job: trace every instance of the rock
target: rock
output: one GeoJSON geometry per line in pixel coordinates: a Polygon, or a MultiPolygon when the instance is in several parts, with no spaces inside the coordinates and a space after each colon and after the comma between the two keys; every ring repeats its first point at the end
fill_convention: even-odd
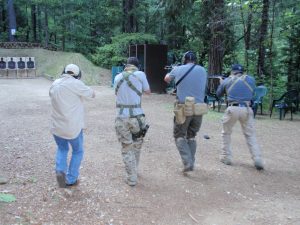
{"type": "Polygon", "coordinates": [[[0,185],[8,183],[9,180],[8,179],[4,177],[0,177],[0,185]]]}

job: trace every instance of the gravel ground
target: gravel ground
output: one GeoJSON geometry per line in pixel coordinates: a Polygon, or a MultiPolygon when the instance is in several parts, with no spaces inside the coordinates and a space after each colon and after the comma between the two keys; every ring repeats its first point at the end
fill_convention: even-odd
{"type": "Polygon", "coordinates": [[[21,224],[58,224],[75,225],[79,224],[120,225],[194,225],[295,225],[300,224],[300,151],[300,115],[296,115],[293,121],[289,121],[289,114],[284,121],[279,121],[277,112],[271,120],[267,115],[258,115],[256,119],[257,137],[263,152],[266,169],[262,173],[255,170],[239,126],[234,127],[233,139],[234,165],[226,166],[219,162],[219,154],[221,138],[220,133],[221,127],[220,120],[222,113],[210,112],[204,119],[202,127],[197,137],[198,145],[196,156],[196,170],[185,177],[181,172],[181,162],[172,137],[172,108],[173,96],[155,94],[144,97],[143,104],[150,128],[145,140],[141,157],[138,186],[131,188],[124,183],[124,169],[119,146],[114,130],[114,94],[112,88],[108,86],[93,87],[97,94],[96,99],[86,102],[87,129],[85,131],[85,156],[81,167],[80,186],[70,189],[59,189],[56,183],[54,169],[55,143],[49,131],[50,103],[48,92],[51,82],[43,78],[36,79],[0,79],[0,175],[7,177],[10,182],[0,186],[0,193],[8,193],[16,196],[16,201],[11,203],[0,202],[0,225],[21,224]],[[203,135],[208,135],[211,139],[204,139],[203,135]]]}

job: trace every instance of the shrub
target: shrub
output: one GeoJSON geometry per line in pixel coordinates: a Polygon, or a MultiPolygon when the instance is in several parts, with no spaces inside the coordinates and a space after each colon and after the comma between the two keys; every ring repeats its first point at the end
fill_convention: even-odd
{"type": "Polygon", "coordinates": [[[134,33],[123,33],[112,38],[112,43],[97,48],[95,54],[91,55],[92,60],[95,64],[100,66],[106,68],[110,69],[112,65],[118,65],[126,61],[126,59],[128,55],[128,51],[129,45],[136,44],[142,44],[146,43],[153,44],[159,43],[158,42],[155,36],[150,34],[134,33]]]}

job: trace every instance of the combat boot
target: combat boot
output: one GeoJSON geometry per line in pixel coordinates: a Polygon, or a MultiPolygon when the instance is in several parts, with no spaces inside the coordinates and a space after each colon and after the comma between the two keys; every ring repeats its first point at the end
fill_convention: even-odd
{"type": "Polygon", "coordinates": [[[220,161],[226,165],[232,165],[232,161],[228,156],[224,156],[222,157],[221,157],[220,161]]]}
{"type": "Polygon", "coordinates": [[[263,170],[264,168],[264,166],[262,160],[259,158],[254,160],[254,165],[257,170],[263,170]]]}
{"type": "Polygon", "coordinates": [[[197,145],[195,138],[191,138],[190,140],[189,138],[187,142],[191,152],[192,164],[191,170],[195,169],[194,168],[195,158],[195,156],[197,145]]]}

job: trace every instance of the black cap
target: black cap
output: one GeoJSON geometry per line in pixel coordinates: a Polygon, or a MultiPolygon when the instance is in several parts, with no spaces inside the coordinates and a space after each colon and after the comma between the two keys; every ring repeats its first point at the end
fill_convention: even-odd
{"type": "Polygon", "coordinates": [[[196,54],[194,52],[190,51],[189,51],[183,54],[185,55],[183,57],[184,61],[190,61],[195,62],[197,59],[196,54]]]}
{"type": "Polygon", "coordinates": [[[243,72],[243,68],[242,65],[238,64],[233,64],[231,70],[234,71],[243,72]]]}
{"type": "Polygon", "coordinates": [[[129,57],[127,60],[127,64],[129,64],[133,65],[137,67],[139,66],[139,62],[138,58],[134,57],[129,57]]]}

